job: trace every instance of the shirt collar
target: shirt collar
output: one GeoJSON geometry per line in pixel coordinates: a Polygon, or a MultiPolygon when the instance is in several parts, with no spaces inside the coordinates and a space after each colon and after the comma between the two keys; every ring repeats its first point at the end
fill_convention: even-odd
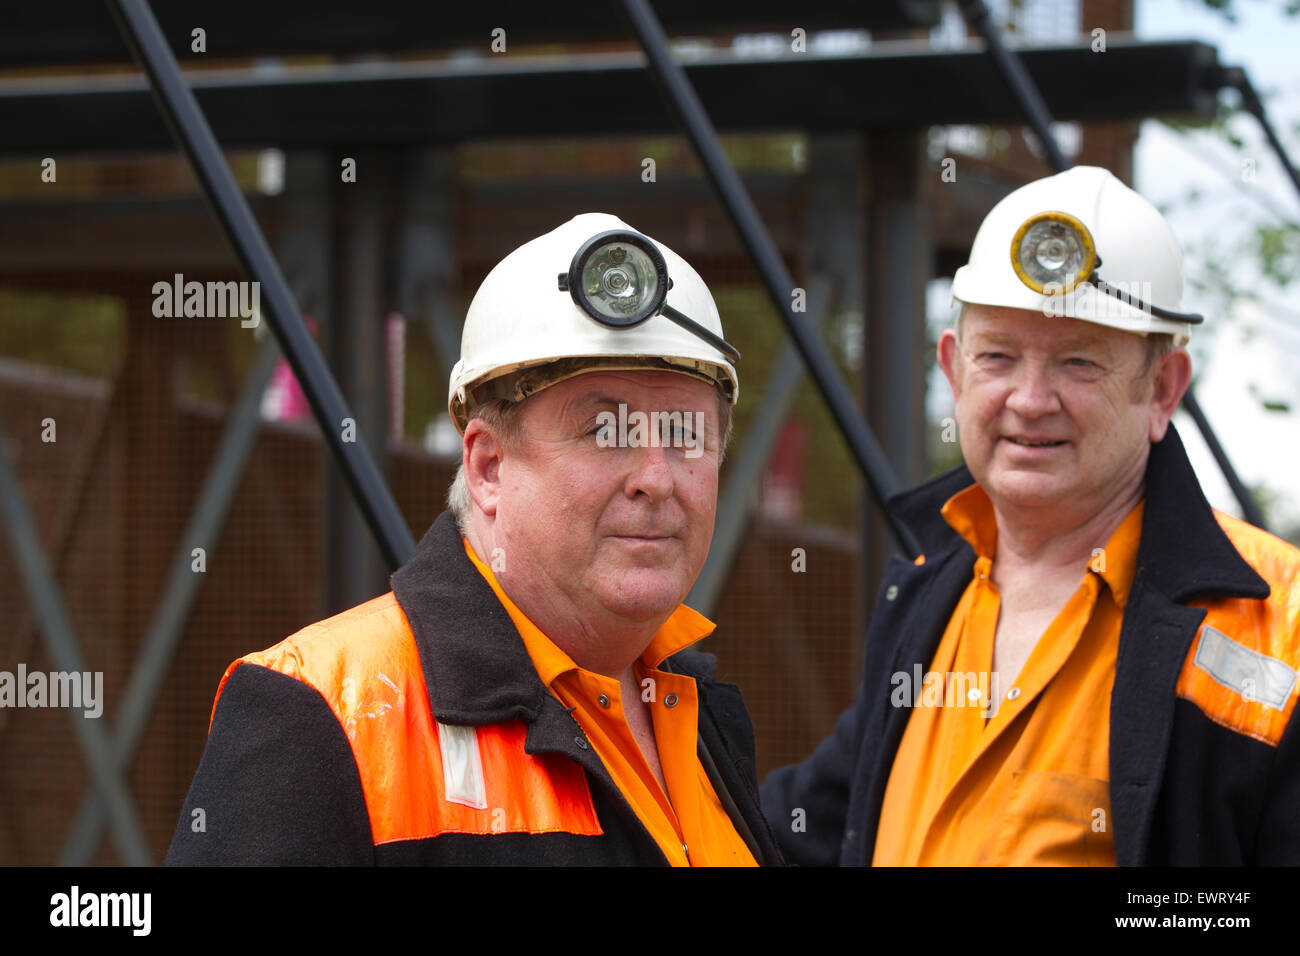
{"type": "Polygon", "coordinates": [[[980,484],[973,484],[951,496],[942,507],[940,512],[946,522],[972,546],[977,557],[993,558],[996,550],[997,534],[996,516],[991,501],[980,484]]]}
{"type": "MultiPolygon", "coordinates": [[[[1145,479],[1146,499],[1138,560],[1143,582],[1169,599],[1184,604],[1198,598],[1226,596],[1264,598],[1269,595],[1269,586],[1241,555],[1220,524],[1200,488],[1175,425],[1171,422],[1162,441],[1152,445],[1145,479]],[[1196,541],[1196,547],[1187,547],[1187,541],[1196,541]]],[[[961,539],[939,513],[945,501],[975,482],[965,464],[890,498],[888,507],[913,531],[926,555],[934,559],[957,553],[961,539]]]]}
{"type": "MultiPolygon", "coordinates": [[[[550,687],[559,676],[580,667],[519,609],[504,591],[491,568],[482,562],[466,538],[462,537],[465,553],[490,586],[517,629],[543,683],[550,687]]],[[[713,632],[717,625],[693,609],[683,604],[677,607],[656,633],[638,659],[649,669],[655,668],[668,657],[696,643],[713,632]]]]}
{"type": "MultiPolygon", "coordinates": [[[[1088,564],[1088,570],[1098,574],[1109,587],[1117,606],[1125,606],[1134,577],[1141,535],[1144,507],[1143,499],[1128,514],[1116,529],[1099,553],[1094,552],[1088,564]]],[[[991,559],[995,556],[998,531],[994,508],[984,489],[977,483],[951,496],[940,510],[944,520],[973,547],[977,558],[991,559]]]]}

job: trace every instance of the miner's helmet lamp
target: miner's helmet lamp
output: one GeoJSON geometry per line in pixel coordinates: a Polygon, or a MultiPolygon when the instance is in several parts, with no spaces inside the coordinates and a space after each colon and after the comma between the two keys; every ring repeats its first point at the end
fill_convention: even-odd
{"type": "Polygon", "coordinates": [[[589,371],[633,369],[665,370],[690,375],[717,387],[733,406],[740,390],[735,367],[740,353],[725,341],[716,303],[697,271],[673,251],[611,215],[588,212],[511,251],[484,279],[467,310],[459,359],[450,376],[448,411],[461,432],[475,406],[500,398],[518,401],[564,379],[589,371]]]}
{"type": "Polygon", "coordinates": [[[1011,245],[1011,262],[1016,274],[1027,287],[1045,295],[1061,295],[1070,293],[1082,282],[1091,283],[1105,294],[1127,301],[1156,316],[1177,322],[1200,324],[1205,320],[1201,314],[1176,312],[1142,300],[1136,291],[1128,291],[1109,285],[1097,274],[1101,263],[1092,234],[1079,219],[1067,213],[1052,210],[1033,217],[1024,222],[1014,235],[1011,245]]]}
{"type": "Polygon", "coordinates": [[[1012,265],[1021,281],[1035,291],[1045,294],[1061,294],[1069,291],[1093,274],[1097,263],[1096,250],[1090,233],[1078,219],[1066,213],[1048,212],[1028,220],[1016,231],[1011,244],[1012,265]]]}
{"type": "Polygon", "coordinates": [[[1170,333],[1180,346],[1189,340],[1191,327],[1204,321],[1201,315],[1179,312],[1183,289],[1182,252],[1171,230],[1156,208],[1104,169],[1082,166],[1029,183],[1010,193],[991,210],[977,232],[969,262],[954,276],[952,296],[960,302],[1019,308],[1086,320],[1141,334],[1170,333]]]}
{"type": "Polygon", "coordinates": [[[734,364],[739,363],[740,353],[720,336],[716,335],[666,303],[666,296],[672,285],[665,259],[653,242],[646,237],[630,230],[608,230],[592,237],[582,244],[575,253],[567,271],[559,274],[556,288],[570,293],[574,302],[593,320],[611,328],[632,328],[656,315],[661,314],[722,352],[734,364]]]}

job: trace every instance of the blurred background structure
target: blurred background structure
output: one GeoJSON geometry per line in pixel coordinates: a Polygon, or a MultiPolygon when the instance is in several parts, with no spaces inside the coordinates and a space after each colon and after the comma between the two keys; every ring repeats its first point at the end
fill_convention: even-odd
{"type": "MultiPolygon", "coordinates": [[[[441,512],[460,446],[444,407],[464,310],[483,275],[508,251],[583,211],[607,211],[671,246],[697,268],[717,297],[727,337],[744,353],[735,442],[725,469],[715,553],[691,601],[719,624],[704,646],[743,691],[757,730],[760,773],[802,757],[829,732],[858,685],[862,637],[891,541],[841,438],[808,380],[743,246],[650,78],[622,13],[524,3],[469,10],[398,0],[268,4],[172,2],[154,11],[415,538],[441,512]]],[[[140,724],[123,776],[148,860],[161,861],[203,745],[217,682],[230,661],[388,589],[385,562],[329,455],[297,381],[266,332],[230,318],[157,317],[155,283],[245,279],[105,5],[88,0],[8,11],[0,47],[0,427],[62,609],[88,669],[105,674],[104,732],[140,724]],[[144,657],[162,676],[155,695],[132,678],[144,657]],[[150,636],[175,639],[171,654],[143,653],[150,636]]],[[[948,314],[943,281],[964,261],[979,221],[999,197],[1049,170],[1005,86],[951,4],[910,0],[864,4],[850,14],[834,4],[714,3],[705,14],[684,1],[653,4],[803,297],[797,306],[821,332],[899,479],[908,486],[961,461],[930,354],[948,314]]],[[[1223,74],[1216,47],[1200,41],[1136,39],[1134,0],[1026,0],[992,5],[1048,103],[1070,161],[1105,166],[1132,183],[1140,119],[1154,115],[1185,128],[1221,123],[1223,74]]],[[[0,865],[139,861],[86,816],[92,775],[64,711],[0,708],[0,865]]],[[[0,546],[0,670],[55,670],[23,557],[0,546]]],[[[1261,495],[1275,531],[1300,541],[1300,520],[1280,484],[1261,495]]]]}

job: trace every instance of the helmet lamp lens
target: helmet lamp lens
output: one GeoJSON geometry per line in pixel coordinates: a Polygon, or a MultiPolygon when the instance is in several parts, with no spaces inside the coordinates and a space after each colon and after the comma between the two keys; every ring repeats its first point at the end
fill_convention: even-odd
{"type": "Polygon", "coordinates": [[[1048,213],[1029,220],[1017,231],[1012,248],[1012,263],[1017,274],[1027,286],[1042,294],[1059,294],[1067,292],[1091,275],[1096,265],[1095,247],[1086,227],[1075,218],[1063,213],[1048,213]]]}
{"type": "Polygon", "coordinates": [[[589,303],[606,317],[617,320],[621,324],[642,310],[648,303],[653,301],[658,288],[658,277],[655,265],[643,251],[623,243],[613,242],[594,249],[582,268],[582,290],[589,303]]]}
{"type": "Polygon", "coordinates": [[[614,328],[632,328],[659,314],[702,339],[723,353],[733,364],[739,361],[739,352],[718,335],[667,304],[666,295],[672,285],[664,256],[652,241],[638,233],[622,230],[613,230],[593,236],[579,247],[570,264],[569,271],[558,275],[558,290],[569,292],[575,304],[599,324],[614,328]]]}
{"type": "Polygon", "coordinates": [[[656,247],[645,237],[627,231],[613,231],[595,236],[580,247],[571,264],[566,284],[575,301],[590,317],[603,324],[615,327],[630,327],[645,321],[662,308],[668,285],[666,263],[656,247]]]}

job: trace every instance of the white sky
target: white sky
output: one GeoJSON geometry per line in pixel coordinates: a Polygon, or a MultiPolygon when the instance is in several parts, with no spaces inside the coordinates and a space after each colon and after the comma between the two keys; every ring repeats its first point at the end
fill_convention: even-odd
{"type": "MultiPolygon", "coordinates": [[[[1248,486],[1262,483],[1277,497],[1273,524],[1284,527],[1300,526],[1300,278],[1286,289],[1261,280],[1251,262],[1239,260],[1231,264],[1236,280],[1255,291],[1263,305],[1239,301],[1228,316],[1214,311],[1216,304],[1189,288],[1184,307],[1205,312],[1207,331],[1193,339],[1193,352],[1199,376],[1197,394],[1230,458],[1248,486]],[[1263,409],[1260,398],[1290,403],[1290,413],[1263,409]]],[[[1249,145],[1241,155],[1210,134],[1181,135],[1158,122],[1144,122],[1135,153],[1135,187],[1168,213],[1171,224],[1189,253],[1186,263],[1189,281],[1204,267],[1207,242],[1226,250],[1234,239],[1255,223],[1278,224],[1278,215],[1300,222],[1300,199],[1252,119],[1245,117],[1231,128],[1249,145]],[[1239,188],[1243,158],[1253,159],[1257,179],[1248,185],[1264,198],[1260,203],[1244,195],[1239,188]],[[1201,201],[1188,204],[1186,196],[1193,187],[1201,193],[1201,201]]],[[[1216,47],[1221,64],[1245,66],[1294,162],[1300,157],[1300,138],[1294,129],[1300,118],[1300,17],[1286,17],[1280,0],[1237,0],[1238,23],[1232,24],[1197,0],[1137,0],[1137,34],[1144,39],[1199,39],[1216,47]]],[[[1179,425],[1208,498],[1216,507],[1237,514],[1238,508],[1193,423],[1180,413],[1179,425]]]]}

